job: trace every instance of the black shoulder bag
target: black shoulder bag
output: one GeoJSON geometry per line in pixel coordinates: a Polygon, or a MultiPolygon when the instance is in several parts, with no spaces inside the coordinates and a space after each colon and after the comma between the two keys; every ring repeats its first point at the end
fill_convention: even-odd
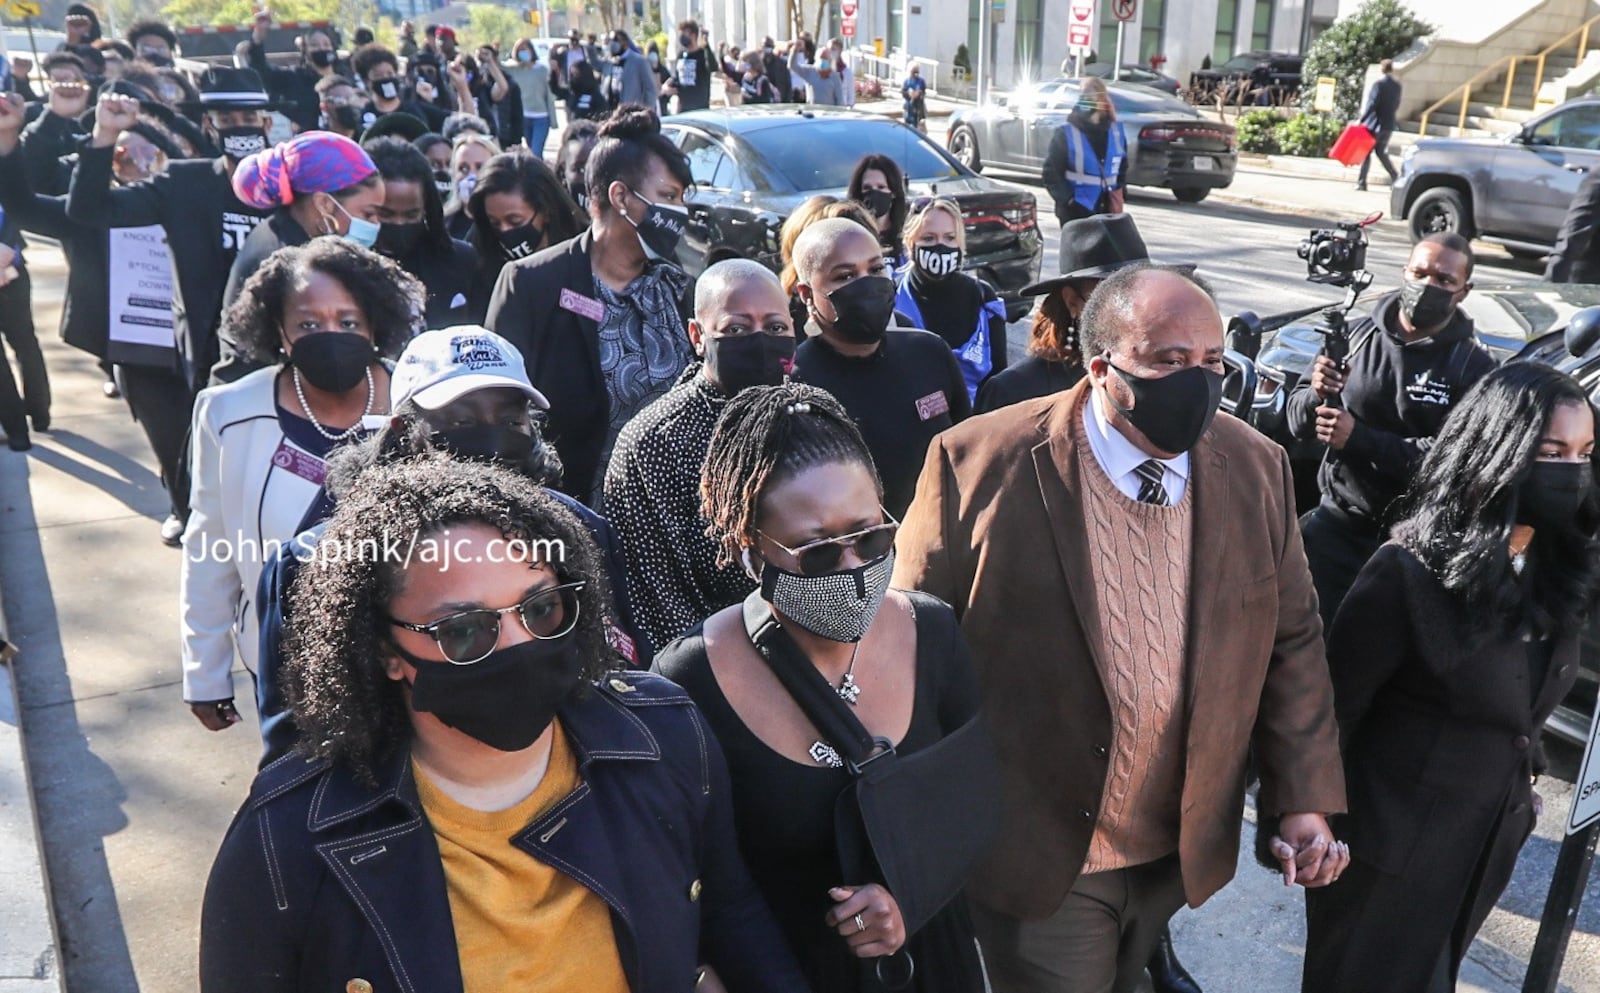
{"type": "Polygon", "coordinates": [[[1001,801],[1000,770],[993,744],[980,714],[927,749],[902,757],[886,738],[872,736],[780,625],[756,590],[743,603],[743,619],[751,642],[826,742],[835,748],[855,778],[835,807],[836,830],[841,842],[841,870],[864,873],[865,854],[846,851],[846,839],[860,835],[851,822],[859,817],[884,882],[900,908],[907,935],[914,935],[958,894],[998,833],[1001,801]]]}

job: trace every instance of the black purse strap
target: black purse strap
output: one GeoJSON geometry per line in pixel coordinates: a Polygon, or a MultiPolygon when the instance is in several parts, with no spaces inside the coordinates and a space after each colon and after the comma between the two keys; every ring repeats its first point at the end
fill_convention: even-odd
{"type": "Polygon", "coordinates": [[[826,741],[836,749],[852,773],[858,776],[868,765],[895,754],[894,745],[886,738],[873,736],[782,627],[758,591],[753,591],[745,600],[742,607],[745,629],[752,643],[779,681],[826,741]]]}

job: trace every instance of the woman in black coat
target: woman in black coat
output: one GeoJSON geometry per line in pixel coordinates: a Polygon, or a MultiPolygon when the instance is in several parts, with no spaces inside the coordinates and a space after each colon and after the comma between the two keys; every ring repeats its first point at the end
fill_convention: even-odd
{"type": "Polygon", "coordinates": [[[1581,631],[1597,590],[1595,530],[1600,518],[1591,462],[1595,438],[1595,415],[1577,381],[1545,366],[1513,362],[1482,379],[1453,411],[1418,473],[1394,537],[1366,566],[1333,622],[1328,650],[1342,739],[1350,812],[1333,826],[1352,852],[1350,867],[1336,884],[1308,894],[1304,993],[1439,993],[1454,989],[1462,957],[1507,884],[1541,805],[1531,786],[1543,765],[1538,739],[1544,721],[1574,683],[1581,631]]]}

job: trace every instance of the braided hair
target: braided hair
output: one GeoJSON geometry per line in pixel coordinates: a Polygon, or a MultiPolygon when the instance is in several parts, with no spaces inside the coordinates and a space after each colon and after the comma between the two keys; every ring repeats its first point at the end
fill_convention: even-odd
{"type": "Polygon", "coordinates": [[[882,486],[871,454],[855,422],[831,394],[814,386],[790,382],[784,385],[749,387],[728,401],[713,431],[701,478],[701,514],[709,523],[706,534],[719,543],[718,564],[725,567],[737,562],[742,549],[754,545],[761,501],[768,487],[815,465],[859,463],[870,472],[881,498],[882,486]]]}

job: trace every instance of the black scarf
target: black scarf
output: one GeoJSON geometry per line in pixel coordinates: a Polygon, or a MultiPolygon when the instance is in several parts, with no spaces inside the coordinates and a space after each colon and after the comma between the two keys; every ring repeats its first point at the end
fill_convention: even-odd
{"type": "Polygon", "coordinates": [[[940,335],[952,349],[959,348],[971,338],[977,326],[977,318],[984,299],[980,283],[964,273],[954,273],[941,279],[931,278],[914,265],[910,268],[909,288],[921,312],[924,329],[940,335]]]}

